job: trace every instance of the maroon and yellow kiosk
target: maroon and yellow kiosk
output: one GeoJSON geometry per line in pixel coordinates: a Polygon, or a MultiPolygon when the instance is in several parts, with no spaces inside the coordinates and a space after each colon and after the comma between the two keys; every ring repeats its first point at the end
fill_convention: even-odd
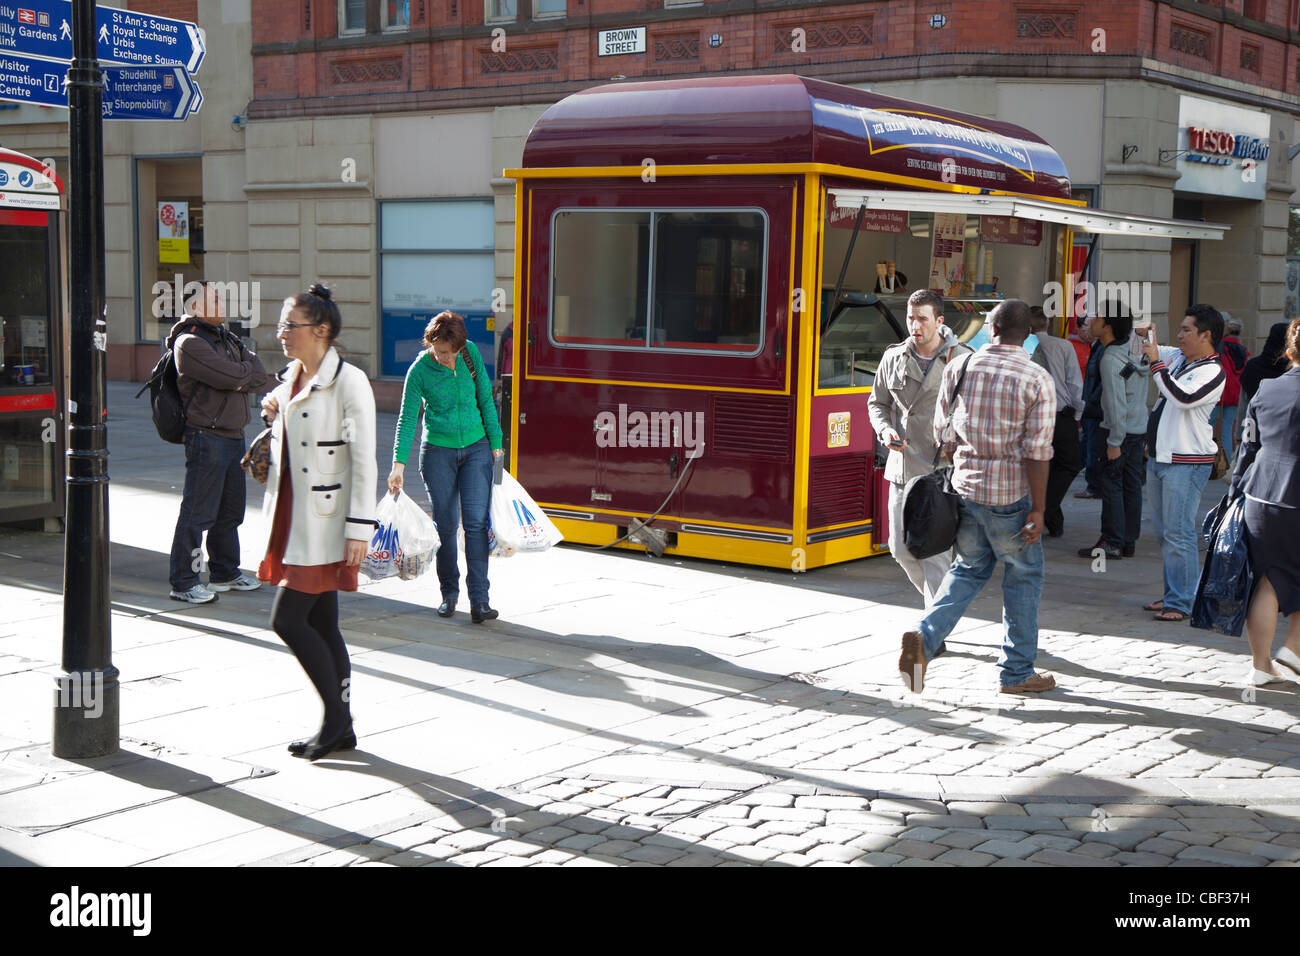
{"type": "Polygon", "coordinates": [[[63,310],[60,223],[64,190],[60,178],[42,163],[26,155],[0,148],[0,419],[0,524],[37,525],[54,531],[64,512],[64,457],[65,451],[63,310]]]}

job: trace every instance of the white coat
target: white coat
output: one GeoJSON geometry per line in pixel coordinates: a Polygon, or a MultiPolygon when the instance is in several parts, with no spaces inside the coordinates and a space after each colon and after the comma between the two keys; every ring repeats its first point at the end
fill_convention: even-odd
{"type": "Polygon", "coordinates": [[[330,346],[315,376],[296,395],[289,394],[302,364],[294,359],[280,375],[281,382],[272,392],[280,409],[272,425],[271,456],[263,513],[269,528],[274,516],[283,462],[282,444],[286,438],[292,486],[292,515],[283,561],[287,565],[310,566],[330,564],[345,559],[345,539],[370,541],[375,525],[377,468],[375,447],[376,411],[370,382],[359,368],[342,361],[335,348],[330,346]]]}

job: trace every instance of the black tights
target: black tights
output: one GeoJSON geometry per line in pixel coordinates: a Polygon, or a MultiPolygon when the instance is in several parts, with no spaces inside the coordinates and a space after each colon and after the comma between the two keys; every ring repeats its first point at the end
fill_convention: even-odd
{"type": "Polygon", "coordinates": [[[273,603],[271,622],[272,628],[293,652],[321,697],[325,712],[320,734],[321,741],[331,740],[346,730],[351,724],[349,700],[350,682],[350,660],[338,624],[338,598],[335,590],[314,595],[281,587],[273,603]]]}

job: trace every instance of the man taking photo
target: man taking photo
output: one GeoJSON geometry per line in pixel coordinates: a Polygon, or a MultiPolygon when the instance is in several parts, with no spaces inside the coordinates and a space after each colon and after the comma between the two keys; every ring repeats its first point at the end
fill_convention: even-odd
{"type": "Polygon", "coordinates": [[[1200,513],[1201,496],[1217,453],[1209,419],[1224,390],[1225,375],[1217,353],[1225,325],[1219,312],[1209,305],[1199,304],[1188,307],[1177,334],[1178,348],[1159,347],[1153,327],[1144,349],[1160,396],[1151,414],[1147,431],[1149,504],[1157,537],[1161,538],[1164,573],[1164,597],[1145,606],[1159,621],[1182,622],[1190,613],[1198,579],[1197,518],[1200,513]]]}

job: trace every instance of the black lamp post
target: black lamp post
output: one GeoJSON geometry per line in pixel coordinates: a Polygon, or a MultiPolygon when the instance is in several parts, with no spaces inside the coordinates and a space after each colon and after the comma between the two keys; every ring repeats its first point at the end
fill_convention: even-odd
{"type": "Polygon", "coordinates": [[[71,327],[69,337],[69,402],[70,430],[67,456],[62,673],[57,679],[53,727],[53,755],[77,759],[116,753],[119,741],[119,675],[111,660],[106,403],[106,319],[103,193],[102,75],[97,61],[95,0],[73,0],[72,21],[74,57],[68,74],[70,142],[69,238],[71,327]]]}

